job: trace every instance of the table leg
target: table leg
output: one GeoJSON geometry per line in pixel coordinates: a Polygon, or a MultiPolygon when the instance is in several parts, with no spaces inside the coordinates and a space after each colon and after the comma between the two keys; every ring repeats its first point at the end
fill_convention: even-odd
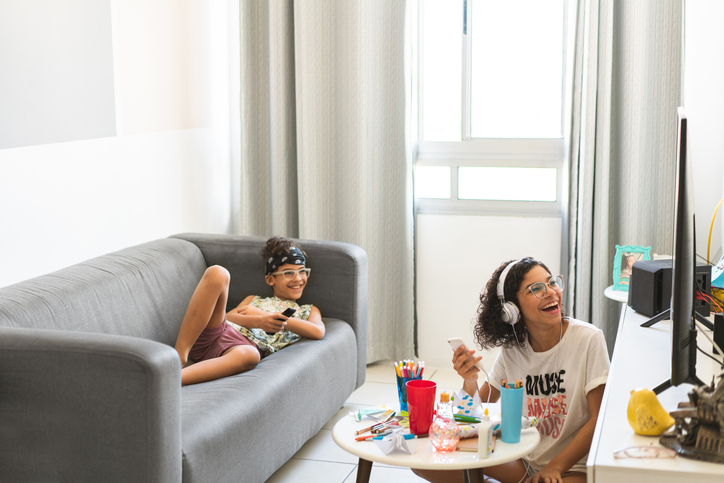
{"type": "Polygon", "coordinates": [[[372,466],[372,462],[364,459],[360,458],[358,464],[357,478],[356,481],[358,483],[369,483],[371,472],[372,466]]]}
{"type": "Polygon", "coordinates": [[[463,479],[464,483],[484,483],[484,473],[482,468],[478,468],[476,469],[469,469],[463,470],[463,479]]]}

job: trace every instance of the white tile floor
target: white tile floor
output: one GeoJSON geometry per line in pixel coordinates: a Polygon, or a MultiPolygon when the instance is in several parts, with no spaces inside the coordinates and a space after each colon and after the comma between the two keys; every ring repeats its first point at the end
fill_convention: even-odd
{"type": "MultiPolygon", "coordinates": [[[[352,483],[356,481],[357,463],[359,459],[339,448],[330,436],[335,423],[354,409],[397,401],[397,391],[392,362],[371,364],[367,367],[366,382],[350,396],[338,413],[282,467],[274,473],[267,483],[352,483]]],[[[396,483],[418,483],[424,481],[413,474],[409,469],[373,464],[370,483],[384,483],[392,481],[396,483]]],[[[423,378],[435,381],[438,386],[438,393],[443,390],[457,392],[462,386],[462,379],[452,369],[436,369],[427,367],[423,378]]]]}

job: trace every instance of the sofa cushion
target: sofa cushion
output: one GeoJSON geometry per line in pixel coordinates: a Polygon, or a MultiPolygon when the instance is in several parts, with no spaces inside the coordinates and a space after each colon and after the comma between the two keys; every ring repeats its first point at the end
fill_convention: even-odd
{"type": "Polygon", "coordinates": [[[83,262],[59,271],[4,288],[0,293],[0,326],[68,330],[133,336],[152,340],[173,346],[190,298],[206,267],[202,254],[193,243],[177,239],[162,239],[126,249],[83,262]]]}
{"type": "Polygon", "coordinates": [[[187,386],[182,389],[182,436],[184,481],[199,481],[201,474],[206,482],[239,482],[238,474],[246,475],[242,481],[264,481],[282,465],[338,411],[355,387],[357,366],[356,341],[353,330],[347,323],[334,319],[325,319],[326,334],[323,340],[303,340],[263,359],[257,367],[249,372],[202,384],[187,386]]]}

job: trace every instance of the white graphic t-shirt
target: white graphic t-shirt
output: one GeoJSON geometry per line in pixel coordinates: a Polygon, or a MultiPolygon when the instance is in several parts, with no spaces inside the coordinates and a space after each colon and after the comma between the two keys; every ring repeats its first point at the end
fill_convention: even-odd
{"type": "MultiPolygon", "coordinates": [[[[522,378],[525,382],[525,396],[523,414],[539,420],[538,428],[541,438],[540,444],[528,457],[531,466],[539,471],[559,453],[574,437],[590,417],[586,397],[591,390],[606,383],[609,367],[608,351],[602,331],[591,324],[568,318],[569,325],[559,344],[545,352],[534,352],[526,341],[521,347],[503,348],[495,360],[490,377],[498,385],[503,378],[510,382],[522,378]]],[[[586,457],[584,457],[570,470],[585,472],[586,457]]]]}

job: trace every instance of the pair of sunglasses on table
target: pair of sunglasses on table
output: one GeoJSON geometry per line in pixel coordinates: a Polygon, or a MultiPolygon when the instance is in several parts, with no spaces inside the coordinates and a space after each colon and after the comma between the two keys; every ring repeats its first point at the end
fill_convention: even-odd
{"type": "Polygon", "coordinates": [[[631,447],[616,451],[613,453],[614,459],[621,459],[632,458],[636,459],[647,458],[674,458],[678,453],[674,450],[669,448],[654,446],[639,446],[635,447],[631,447]]]}

